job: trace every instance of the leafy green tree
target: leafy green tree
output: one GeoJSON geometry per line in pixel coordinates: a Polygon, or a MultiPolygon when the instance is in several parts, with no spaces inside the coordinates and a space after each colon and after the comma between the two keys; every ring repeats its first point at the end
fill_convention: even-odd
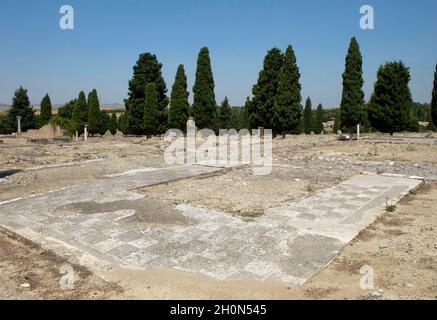
{"type": "Polygon", "coordinates": [[[430,117],[431,105],[428,103],[422,103],[414,102],[412,107],[415,118],[419,121],[428,121],[432,118],[430,117]]]}
{"type": "Polygon", "coordinates": [[[220,129],[230,129],[230,124],[232,112],[231,107],[230,105],[227,97],[225,97],[219,109],[219,123],[220,129]]]}
{"type": "Polygon", "coordinates": [[[432,93],[431,110],[431,118],[435,129],[436,126],[437,128],[437,65],[436,63],[436,68],[434,76],[433,89],[432,93]]]}
{"type": "Polygon", "coordinates": [[[85,93],[81,91],[74,105],[74,109],[73,111],[72,118],[75,123],[79,134],[82,134],[84,131],[84,126],[88,121],[88,108],[85,93]]]}
{"type": "Polygon", "coordinates": [[[37,127],[37,120],[34,114],[34,111],[30,105],[30,101],[27,94],[27,90],[20,86],[20,88],[15,91],[14,96],[12,100],[12,104],[7,114],[8,121],[12,130],[17,132],[17,116],[21,116],[21,128],[23,132],[29,129],[33,129],[37,127]]]}
{"type": "Polygon", "coordinates": [[[257,128],[261,126],[267,129],[274,129],[274,107],[276,103],[280,74],[283,61],[283,57],[281,51],[277,48],[273,48],[267,52],[267,54],[264,59],[263,68],[260,72],[257,83],[252,87],[253,98],[251,104],[250,102],[249,116],[251,128],[257,128]]]}
{"type": "Polygon", "coordinates": [[[113,136],[116,134],[117,130],[117,117],[115,112],[114,111],[111,115],[111,116],[109,124],[108,129],[113,136]]]}
{"type": "Polygon", "coordinates": [[[74,106],[76,102],[76,99],[72,99],[74,100],[71,100],[58,109],[57,116],[64,119],[71,119],[74,111],[74,106]]]}
{"type": "Polygon", "coordinates": [[[322,133],[324,128],[323,125],[323,117],[324,117],[323,113],[323,109],[322,104],[319,104],[316,110],[315,118],[314,123],[314,131],[316,134],[320,134],[322,133]]]}
{"type": "Polygon", "coordinates": [[[48,124],[52,116],[52,106],[50,98],[48,94],[46,94],[43,98],[40,104],[40,118],[39,116],[40,121],[40,125],[43,125],[48,124]]]}
{"type": "Polygon", "coordinates": [[[345,70],[343,74],[343,88],[341,104],[341,125],[349,130],[350,133],[354,129],[352,128],[362,121],[364,105],[364,93],[362,89],[363,83],[364,83],[362,75],[362,56],[360,52],[359,45],[355,37],[351,39],[345,62],[345,70]]]}
{"type": "Polygon", "coordinates": [[[98,134],[102,129],[101,126],[101,120],[102,116],[100,111],[100,107],[97,93],[96,89],[94,89],[89,93],[88,98],[88,131],[90,135],[98,134]]]}
{"type": "Polygon", "coordinates": [[[50,122],[51,124],[60,126],[61,127],[66,130],[69,136],[72,137],[74,136],[77,129],[76,124],[72,119],[68,118],[60,117],[59,115],[54,117],[50,120],[50,122]]]}
{"type": "Polygon", "coordinates": [[[184,71],[184,67],[181,63],[178,67],[175,78],[175,81],[172,87],[169,112],[169,127],[172,128],[178,129],[184,132],[186,131],[186,125],[189,115],[189,104],[188,100],[189,94],[187,91],[187,78],[184,71]]]}
{"type": "Polygon", "coordinates": [[[309,96],[306,100],[303,118],[303,125],[304,133],[306,134],[310,134],[313,130],[313,120],[312,107],[312,103],[310,98],[309,96]]]}
{"type": "Polygon", "coordinates": [[[145,91],[145,98],[144,111],[143,128],[145,133],[148,137],[157,133],[158,133],[158,124],[159,126],[158,117],[158,94],[154,82],[147,84],[145,91]]]}
{"type": "Polygon", "coordinates": [[[197,66],[194,86],[193,87],[194,101],[191,110],[191,115],[194,119],[198,128],[207,128],[215,130],[217,126],[217,116],[216,103],[214,89],[215,87],[208,48],[205,47],[200,50],[197,61],[197,66]]]}
{"type": "Polygon", "coordinates": [[[156,55],[149,53],[144,53],[140,55],[136,64],[133,68],[133,77],[129,82],[128,91],[129,89],[128,97],[125,101],[127,118],[126,123],[128,127],[127,132],[131,134],[140,135],[144,133],[143,125],[144,117],[145,89],[147,84],[152,82],[155,84],[158,97],[158,133],[164,133],[168,125],[168,112],[167,108],[168,104],[168,98],[166,95],[167,90],[165,82],[161,72],[162,64],[158,62],[156,55]]]}
{"type": "Polygon", "coordinates": [[[301,105],[301,95],[300,74],[295,55],[291,45],[286,50],[279,76],[276,102],[274,106],[274,125],[275,131],[280,132],[285,137],[286,131],[291,132],[296,131],[300,124],[302,114],[301,105]]]}
{"type": "Polygon", "coordinates": [[[394,62],[389,62],[379,67],[377,74],[377,79],[374,86],[374,91],[371,97],[368,109],[369,120],[373,127],[382,132],[392,133],[407,130],[411,127],[413,122],[412,107],[412,99],[410,90],[408,85],[410,80],[410,73],[408,68],[399,60],[394,62]]]}

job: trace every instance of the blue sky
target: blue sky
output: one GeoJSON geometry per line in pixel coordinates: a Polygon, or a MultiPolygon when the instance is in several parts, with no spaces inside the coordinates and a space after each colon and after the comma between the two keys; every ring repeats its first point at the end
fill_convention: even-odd
{"type": "Polygon", "coordinates": [[[311,96],[314,105],[320,102],[326,107],[338,107],[341,97],[341,77],[344,67],[344,60],[350,38],[355,35],[359,41],[364,61],[364,88],[367,100],[372,92],[378,66],[387,61],[401,58],[411,69],[412,80],[410,85],[414,100],[427,103],[431,96],[433,75],[437,58],[437,1],[433,0],[360,0],[310,0],[306,1],[244,0],[198,0],[160,1],[119,0],[10,1],[0,0],[0,102],[10,103],[14,91],[20,84],[28,89],[32,103],[38,104],[45,93],[49,92],[53,103],[63,103],[75,97],[80,90],[97,89],[102,103],[121,103],[127,95],[127,84],[132,75],[132,68],[141,52],[154,52],[163,65],[163,74],[170,92],[178,64],[185,64],[191,100],[197,54],[201,47],[209,46],[216,87],[217,102],[228,96],[232,105],[243,104],[258,76],[266,51],[275,46],[284,50],[289,43],[293,45],[301,72],[302,96],[311,96]],[[71,4],[75,11],[75,30],[61,30],[59,26],[59,8],[64,4],[71,4]],[[359,28],[360,6],[371,4],[375,11],[375,29],[364,31],[359,28]]]}

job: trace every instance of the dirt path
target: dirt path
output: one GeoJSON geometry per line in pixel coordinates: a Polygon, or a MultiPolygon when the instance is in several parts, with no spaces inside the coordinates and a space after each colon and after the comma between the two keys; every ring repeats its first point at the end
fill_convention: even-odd
{"type": "Polygon", "coordinates": [[[62,289],[60,283],[61,277],[66,274],[61,273],[61,267],[66,264],[66,260],[49,251],[43,249],[37,245],[3,228],[0,228],[0,299],[98,299],[117,298],[123,291],[119,286],[113,283],[109,283],[94,275],[85,268],[77,265],[70,265],[75,271],[73,289],[62,289]]]}

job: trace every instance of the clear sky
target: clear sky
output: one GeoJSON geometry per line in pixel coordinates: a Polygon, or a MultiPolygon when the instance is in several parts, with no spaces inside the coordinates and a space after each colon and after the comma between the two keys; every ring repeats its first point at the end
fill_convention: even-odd
{"type": "Polygon", "coordinates": [[[49,92],[53,103],[63,103],[75,97],[80,90],[97,89],[102,103],[121,103],[127,95],[127,84],[132,75],[132,68],[141,52],[153,52],[163,65],[163,74],[170,92],[178,64],[185,64],[191,100],[197,55],[200,47],[209,46],[216,87],[217,102],[228,96],[232,105],[242,105],[257,79],[266,51],[275,46],[284,50],[289,43],[293,45],[301,72],[302,96],[311,96],[314,105],[320,102],[326,107],[338,107],[341,97],[341,87],[345,56],[350,38],[355,35],[359,41],[364,61],[364,73],[366,100],[370,96],[376,76],[377,67],[388,60],[401,59],[411,68],[412,80],[410,84],[414,100],[421,102],[430,102],[433,76],[437,59],[437,0],[309,0],[305,1],[243,0],[155,0],[80,0],[46,1],[0,0],[0,102],[10,103],[14,91],[20,84],[28,89],[32,104],[38,104],[45,93],[49,92]],[[71,4],[75,11],[75,30],[61,30],[59,9],[64,4],[71,4]],[[366,4],[372,5],[375,11],[375,30],[360,30],[360,7],[366,4]]]}

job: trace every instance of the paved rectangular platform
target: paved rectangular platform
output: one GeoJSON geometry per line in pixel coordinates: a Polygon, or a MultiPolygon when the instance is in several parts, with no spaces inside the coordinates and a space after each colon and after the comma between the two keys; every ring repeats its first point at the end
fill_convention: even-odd
{"type": "Polygon", "coordinates": [[[301,285],[331,260],[342,248],[381,214],[387,202],[394,203],[420,184],[420,180],[396,177],[357,175],[335,186],[283,207],[271,209],[264,215],[249,222],[229,214],[195,207],[188,204],[180,204],[174,207],[167,203],[150,203],[147,224],[133,223],[136,211],[148,205],[141,202],[144,196],[131,190],[136,188],[215,172],[222,169],[192,165],[184,165],[123,175],[100,180],[34,197],[30,197],[0,204],[0,224],[46,247],[61,251],[73,260],[86,265],[92,269],[117,265],[150,269],[170,268],[204,275],[218,279],[251,279],[280,281],[295,286],[301,285]]]}

